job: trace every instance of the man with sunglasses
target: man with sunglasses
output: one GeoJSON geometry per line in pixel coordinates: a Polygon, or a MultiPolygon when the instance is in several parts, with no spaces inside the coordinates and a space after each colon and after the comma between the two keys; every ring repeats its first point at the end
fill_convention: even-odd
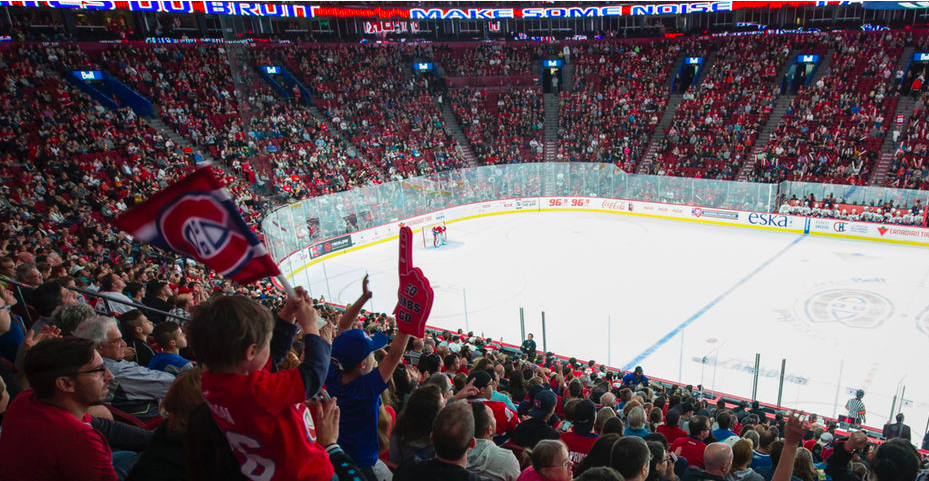
{"type": "Polygon", "coordinates": [[[74,337],[53,338],[42,342],[25,352],[24,371],[31,388],[24,391],[12,402],[5,416],[0,444],[0,450],[4,455],[4,461],[0,465],[0,480],[116,480],[111,451],[104,435],[91,426],[91,417],[87,412],[90,407],[104,403],[113,376],[105,367],[101,356],[95,349],[92,341],[74,337]]]}

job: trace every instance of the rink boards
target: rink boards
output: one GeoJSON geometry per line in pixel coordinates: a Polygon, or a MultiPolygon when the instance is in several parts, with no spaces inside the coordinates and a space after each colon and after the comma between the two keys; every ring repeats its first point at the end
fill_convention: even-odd
{"type": "Polygon", "coordinates": [[[929,229],[922,227],[770,213],[708,207],[592,197],[535,197],[502,199],[461,205],[431,212],[318,242],[288,256],[279,263],[281,269],[289,279],[307,267],[321,261],[375,244],[397,238],[398,227],[402,223],[415,231],[428,224],[442,222],[448,224],[480,217],[516,213],[564,211],[583,211],[678,220],[725,226],[734,226],[766,230],[920,246],[929,246],[929,229]]]}

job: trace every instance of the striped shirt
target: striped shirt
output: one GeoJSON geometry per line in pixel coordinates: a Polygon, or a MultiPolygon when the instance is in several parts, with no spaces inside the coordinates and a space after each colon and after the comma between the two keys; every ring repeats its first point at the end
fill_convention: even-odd
{"type": "Polygon", "coordinates": [[[854,398],[848,401],[845,407],[847,408],[848,412],[847,417],[855,419],[860,421],[858,422],[864,422],[866,413],[865,405],[860,399],[854,398]]]}

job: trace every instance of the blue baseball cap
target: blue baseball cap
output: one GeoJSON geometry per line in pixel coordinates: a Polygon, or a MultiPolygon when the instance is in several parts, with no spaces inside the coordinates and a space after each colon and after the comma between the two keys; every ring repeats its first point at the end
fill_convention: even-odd
{"type": "Polygon", "coordinates": [[[555,406],[557,402],[557,398],[555,394],[549,390],[543,390],[536,394],[533,400],[533,404],[530,413],[531,417],[536,418],[540,418],[546,416],[555,406]]]}
{"type": "Polygon", "coordinates": [[[345,331],[334,339],[332,344],[331,357],[335,358],[341,365],[343,369],[352,367],[362,362],[370,353],[378,350],[386,346],[388,341],[387,336],[379,332],[370,338],[362,329],[351,329],[345,331]]]}

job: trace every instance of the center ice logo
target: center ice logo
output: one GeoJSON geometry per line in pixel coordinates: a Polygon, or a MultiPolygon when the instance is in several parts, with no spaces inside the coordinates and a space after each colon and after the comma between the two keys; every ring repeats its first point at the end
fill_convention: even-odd
{"type": "Polygon", "coordinates": [[[810,322],[817,323],[838,322],[850,327],[861,328],[874,328],[879,326],[890,317],[894,309],[892,302],[883,296],[870,291],[855,289],[834,289],[819,292],[810,297],[804,305],[805,312],[810,322]]]}

